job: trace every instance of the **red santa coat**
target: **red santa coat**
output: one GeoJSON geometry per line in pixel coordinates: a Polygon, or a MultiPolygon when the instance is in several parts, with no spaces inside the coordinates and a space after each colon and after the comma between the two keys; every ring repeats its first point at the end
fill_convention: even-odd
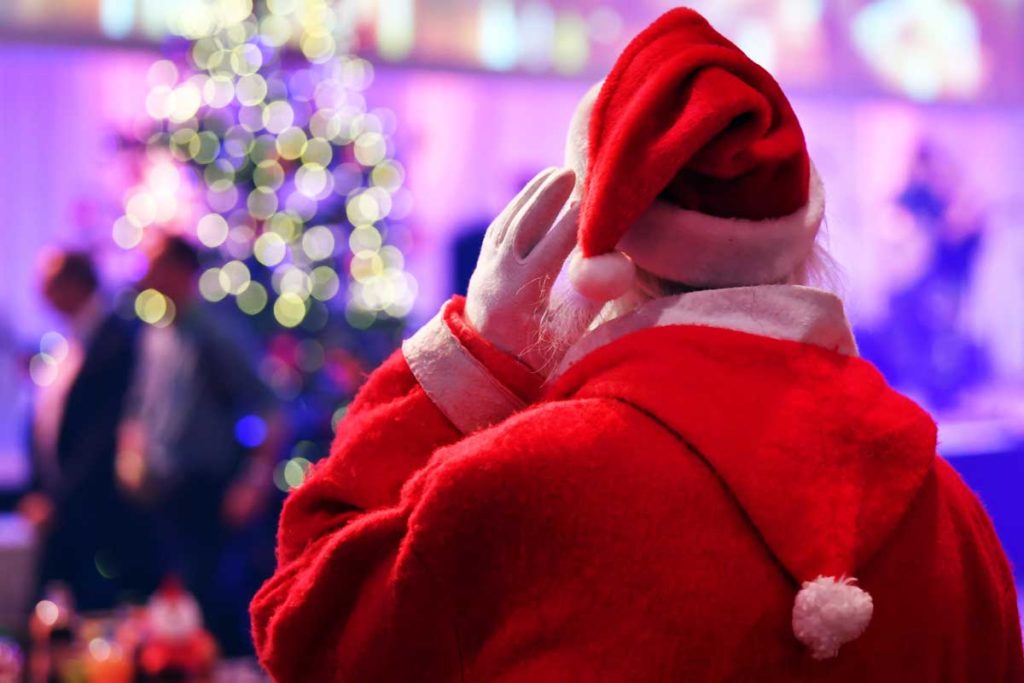
{"type": "Polygon", "coordinates": [[[287,501],[281,520],[278,569],[252,602],[254,636],[261,660],[277,681],[1023,681],[1021,639],[1012,574],[985,511],[947,463],[936,455],[936,425],[919,407],[887,386],[875,369],[857,357],[838,299],[812,289],[780,287],[725,290],[660,300],[592,332],[566,359],[567,369],[536,399],[529,374],[474,335],[462,322],[458,300],[370,378],[341,426],[331,454],[287,501]],[[866,631],[831,658],[817,661],[794,635],[791,610],[801,583],[820,576],[854,576],[873,599],[874,612],[866,631]]]}

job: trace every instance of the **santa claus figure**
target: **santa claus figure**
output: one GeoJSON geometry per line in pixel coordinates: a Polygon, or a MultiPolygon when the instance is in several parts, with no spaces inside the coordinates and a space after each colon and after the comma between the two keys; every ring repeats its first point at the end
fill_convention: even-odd
{"type": "Polygon", "coordinates": [[[662,16],[627,47],[606,79],[583,99],[570,129],[566,169],[541,172],[490,226],[466,299],[454,298],[371,377],[340,426],[331,454],[287,501],[281,520],[277,570],[251,606],[256,645],[265,666],[279,682],[338,681],[1021,681],[1024,667],[1013,577],[986,513],[947,463],[936,455],[935,422],[860,358],[839,298],[808,286],[824,259],[815,242],[824,211],[824,193],[794,112],[775,80],[692,11],[679,9],[662,16]],[[568,257],[567,294],[554,284],[568,257]]]}

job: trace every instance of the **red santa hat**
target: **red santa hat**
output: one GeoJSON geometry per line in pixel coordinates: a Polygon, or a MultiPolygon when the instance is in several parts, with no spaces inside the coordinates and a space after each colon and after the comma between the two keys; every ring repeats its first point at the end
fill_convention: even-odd
{"type": "MultiPolygon", "coordinates": [[[[824,190],[809,158],[800,124],[776,80],[690,9],[675,9],[663,15],[629,44],[605,81],[586,93],[573,118],[567,140],[566,161],[584,185],[577,251],[570,265],[569,277],[580,294],[599,301],[612,300],[629,290],[636,267],[676,282],[708,288],[778,283],[793,273],[811,252],[824,212],[824,190]]],[[[820,558],[799,568],[803,580],[794,602],[791,621],[794,633],[815,658],[827,659],[866,629],[873,613],[872,598],[845,574],[822,571],[836,564],[820,558]]]]}
{"type": "Polygon", "coordinates": [[[823,189],[810,161],[800,124],[777,82],[693,10],[676,9],[664,14],[628,45],[601,86],[585,96],[574,117],[567,143],[567,162],[583,179],[583,198],[578,238],[579,252],[570,264],[570,278],[577,290],[589,298],[608,301],[624,293],[630,287],[635,265],[660,277],[695,286],[715,287],[763,284],[784,281],[809,255],[824,212],[823,189]]]}

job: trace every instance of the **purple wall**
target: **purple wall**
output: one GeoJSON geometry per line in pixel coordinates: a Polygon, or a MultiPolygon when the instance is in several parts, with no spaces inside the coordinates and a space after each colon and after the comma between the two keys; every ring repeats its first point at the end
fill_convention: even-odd
{"type": "Polygon", "coordinates": [[[0,45],[0,70],[2,151],[0,155],[0,205],[3,219],[0,234],[0,415],[0,482],[21,476],[23,459],[19,455],[26,397],[25,384],[16,355],[34,343],[43,332],[56,326],[38,297],[33,274],[38,255],[47,245],[71,243],[84,246],[109,235],[109,219],[103,215],[105,206],[120,201],[109,142],[111,127],[126,124],[133,117],[145,91],[144,76],[152,55],[23,45],[0,45]]]}

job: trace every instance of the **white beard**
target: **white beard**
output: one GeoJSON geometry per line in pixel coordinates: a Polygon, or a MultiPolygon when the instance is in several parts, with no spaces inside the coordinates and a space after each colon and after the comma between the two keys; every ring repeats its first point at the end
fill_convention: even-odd
{"type": "Polygon", "coordinates": [[[560,276],[552,292],[548,307],[541,320],[537,344],[544,361],[541,372],[548,373],[555,369],[568,349],[576,343],[586,332],[615,317],[623,312],[622,300],[610,302],[595,302],[585,298],[576,292],[565,277],[560,276]]]}
{"type": "Polygon", "coordinates": [[[552,372],[557,366],[565,352],[586,333],[600,311],[602,304],[593,302],[577,293],[561,275],[551,293],[551,299],[542,317],[537,342],[537,347],[544,359],[543,365],[539,370],[545,374],[552,372]]]}

